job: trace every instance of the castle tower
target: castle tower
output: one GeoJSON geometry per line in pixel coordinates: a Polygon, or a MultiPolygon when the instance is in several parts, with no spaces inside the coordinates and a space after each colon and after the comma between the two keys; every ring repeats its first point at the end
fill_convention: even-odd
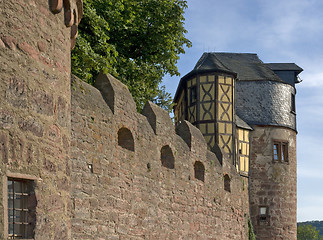
{"type": "Polygon", "coordinates": [[[235,116],[234,98],[235,92],[235,83],[236,73],[227,68],[212,55],[207,54],[203,54],[193,70],[182,78],[176,93],[174,101],[176,104],[174,108],[176,125],[181,120],[187,120],[200,129],[208,144],[208,148],[218,154],[222,154],[230,160],[233,165],[235,162],[235,126],[234,122],[235,116]],[[220,152],[219,146],[222,150],[220,152]]]}
{"type": "Polygon", "coordinates": [[[251,146],[250,153],[249,192],[251,217],[257,238],[262,240],[271,239],[287,239],[291,240],[297,238],[297,201],[296,188],[297,184],[296,143],[296,119],[295,96],[296,92],[295,83],[299,83],[297,75],[303,70],[295,64],[277,63],[273,64],[262,64],[262,68],[268,73],[271,69],[277,76],[269,78],[264,77],[247,81],[237,81],[236,96],[237,94],[236,108],[237,114],[253,127],[250,137],[251,146]]]}
{"type": "Polygon", "coordinates": [[[242,177],[249,177],[250,216],[258,239],[287,239],[292,240],[296,239],[296,153],[296,141],[295,84],[299,82],[297,76],[303,70],[295,64],[264,64],[256,54],[212,53],[204,53],[192,71],[185,76],[181,80],[174,99],[175,105],[174,110],[176,123],[184,119],[189,121],[199,128],[207,141],[209,149],[215,152],[218,156],[222,154],[229,158],[236,167],[242,177]]]}
{"type": "Polygon", "coordinates": [[[70,77],[70,50],[77,33],[77,26],[82,14],[82,2],[75,0],[61,0],[52,1],[34,0],[8,0],[0,2],[0,106],[0,200],[0,239],[70,239],[70,166],[69,159],[71,128],[70,110],[71,104],[70,77]]]}

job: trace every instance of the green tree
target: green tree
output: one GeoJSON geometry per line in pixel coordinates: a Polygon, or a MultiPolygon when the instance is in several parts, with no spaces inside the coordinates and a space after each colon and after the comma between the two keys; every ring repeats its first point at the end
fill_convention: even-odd
{"type": "Polygon", "coordinates": [[[252,223],[249,217],[248,220],[248,239],[251,240],[256,240],[256,237],[254,232],[252,223]]]}
{"type": "Polygon", "coordinates": [[[319,240],[321,239],[319,235],[319,230],[316,230],[316,227],[311,226],[313,225],[303,224],[299,224],[297,227],[297,239],[300,240],[319,240]]]}
{"type": "Polygon", "coordinates": [[[184,47],[191,47],[191,43],[185,36],[186,31],[184,27],[184,11],[187,7],[186,0],[84,0],[84,15],[79,27],[79,34],[77,38],[76,45],[72,53],[72,73],[89,83],[93,85],[96,75],[101,71],[110,73],[126,84],[133,96],[139,110],[147,100],[151,100],[170,111],[171,106],[171,102],[170,94],[166,92],[164,87],[160,86],[162,79],[165,74],[176,75],[180,75],[176,66],[180,54],[185,52],[184,47]]]}

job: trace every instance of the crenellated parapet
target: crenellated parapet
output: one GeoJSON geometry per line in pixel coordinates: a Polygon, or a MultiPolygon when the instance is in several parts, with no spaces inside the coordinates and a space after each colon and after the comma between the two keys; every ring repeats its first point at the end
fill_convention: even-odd
{"type": "Polygon", "coordinates": [[[110,75],[100,75],[96,83],[98,90],[74,77],[72,84],[72,146],[71,150],[72,172],[72,196],[73,202],[72,239],[82,239],[95,238],[118,237],[142,239],[179,239],[185,237],[189,239],[217,238],[226,239],[230,237],[247,239],[247,221],[249,214],[248,183],[242,179],[228,159],[218,159],[214,153],[207,150],[207,144],[199,129],[184,120],[175,127],[167,112],[151,102],[147,102],[141,114],[137,112],[134,102],[126,86],[110,75]],[[103,226],[105,230],[85,232],[84,228],[97,229],[103,226]]]}

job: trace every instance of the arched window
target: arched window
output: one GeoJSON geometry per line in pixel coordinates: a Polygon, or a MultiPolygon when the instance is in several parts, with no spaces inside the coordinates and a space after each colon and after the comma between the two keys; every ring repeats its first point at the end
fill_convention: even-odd
{"type": "Polygon", "coordinates": [[[123,148],[127,149],[131,151],[134,151],[134,140],[132,134],[130,130],[126,128],[120,128],[118,132],[118,145],[122,147],[123,148]]]}
{"type": "Polygon", "coordinates": [[[175,163],[174,157],[171,148],[167,145],[165,146],[163,146],[161,150],[161,162],[162,166],[163,166],[170,169],[174,169],[175,163]]]}
{"type": "Polygon", "coordinates": [[[205,170],[205,168],[202,162],[198,161],[196,161],[194,165],[194,174],[195,178],[199,180],[204,182],[205,170]]]}
{"type": "Polygon", "coordinates": [[[231,181],[229,176],[227,175],[229,174],[225,174],[224,177],[224,190],[230,192],[231,192],[230,181],[231,181]]]}

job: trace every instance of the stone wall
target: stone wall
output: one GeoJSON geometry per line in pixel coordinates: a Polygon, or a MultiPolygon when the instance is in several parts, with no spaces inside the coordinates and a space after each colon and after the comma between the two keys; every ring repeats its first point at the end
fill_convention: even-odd
{"type": "Polygon", "coordinates": [[[72,173],[72,239],[219,239],[247,239],[247,222],[249,213],[248,184],[237,173],[233,166],[225,158],[222,165],[213,153],[208,151],[203,137],[199,130],[186,121],[178,125],[176,131],[167,112],[148,102],[142,115],[136,112],[135,104],[127,88],[113,77],[101,75],[96,82],[98,90],[77,79],[72,80],[72,136],[71,151],[72,173]],[[201,168],[195,174],[194,167],[196,163],[205,168],[205,175],[201,178],[201,168]],[[224,190],[224,181],[228,181],[224,190]]]}
{"type": "Polygon", "coordinates": [[[64,14],[53,15],[49,10],[48,1],[38,0],[21,0],[9,1],[0,1],[0,79],[0,181],[0,208],[0,239],[5,239],[8,232],[7,199],[7,177],[24,178],[31,179],[35,182],[36,210],[36,216],[35,239],[70,239],[70,163],[69,159],[70,131],[70,101],[71,97],[70,88],[70,30],[64,26],[64,14]]]}
{"type": "Polygon", "coordinates": [[[60,12],[63,6],[63,0],[9,0],[0,2],[0,102],[0,211],[0,239],[7,239],[8,229],[8,178],[32,180],[34,189],[33,207],[36,218],[33,238],[37,240],[64,239],[247,239],[247,221],[249,213],[248,183],[237,174],[235,168],[225,159],[219,161],[213,153],[208,151],[203,137],[199,131],[187,122],[182,123],[175,129],[169,115],[152,103],[146,104],[142,115],[136,112],[135,104],[127,88],[111,76],[100,76],[97,87],[100,91],[75,78],[71,89],[70,64],[70,49],[75,39],[77,26],[81,14],[80,6],[81,0],[64,0],[64,14],[60,12]]]}
{"type": "Polygon", "coordinates": [[[253,126],[254,130],[250,134],[251,147],[249,180],[250,204],[250,215],[253,222],[256,235],[258,240],[295,240],[297,237],[297,219],[296,172],[297,167],[296,160],[296,132],[290,129],[281,127],[265,127],[253,126]],[[288,162],[273,162],[273,140],[284,140],[288,141],[288,162]],[[268,211],[268,218],[263,222],[259,217],[259,206],[267,207],[268,211]]]}

